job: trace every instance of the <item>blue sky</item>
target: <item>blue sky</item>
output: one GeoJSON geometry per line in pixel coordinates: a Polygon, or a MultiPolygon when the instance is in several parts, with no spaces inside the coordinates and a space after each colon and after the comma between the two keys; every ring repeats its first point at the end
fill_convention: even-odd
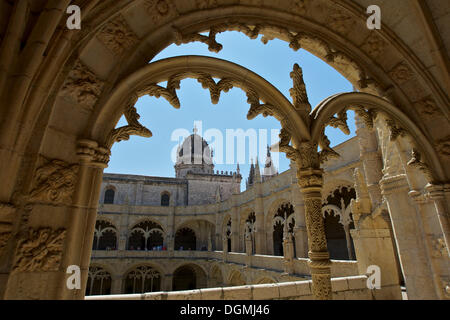
{"type": "MultiPolygon", "coordinates": [[[[272,131],[282,128],[276,118],[259,116],[252,120],[247,120],[246,116],[249,106],[244,92],[236,87],[226,93],[222,93],[219,103],[215,106],[211,103],[209,91],[203,88],[196,80],[187,79],[182,81],[178,94],[182,107],[177,110],[162,98],[143,96],[136,104],[141,123],[153,132],[153,138],[131,137],[129,141],[117,143],[113,146],[111,160],[105,172],[154,176],[174,177],[175,173],[171,155],[178,142],[171,139],[173,134],[181,131],[192,132],[194,121],[199,121],[203,133],[220,133],[224,136],[223,151],[224,156],[226,145],[226,130],[256,130],[258,141],[257,151],[262,168],[264,164],[267,143],[273,144],[278,140],[271,136],[272,131]]],[[[217,54],[209,51],[206,44],[192,43],[179,46],[171,45],[156,56],[152,61],[183,55],[202,55],[228,60],[241,65],[255,72],[273,84],[290,100],[289,90],[292,86],[292,81],[289,75],[296,62],[302,67],[309,99],[313,108],[322,100],[336,93],[353,91],[352,86],[344,77],[323,61],[304,50],[294,51],[290,49],[286,41],[274,40],[265,45],[259,40],[252,40],[239,32],[225,32],[217,36],[218,42],[224,45],[222,51],[217,54]]],[[[326,132],[333,146],[354,136],[354,126],[353,115],[349,114],[351,135],[347,136],[338,130],[327,127],[326,132]]],[[[245,163],[240,162],[241,173],[243,177],[242,190],[245,189],[245,180],[248,176],[251,158],[256,156],[249,151],[247,140],[246,146],[245,163]]],[[[237,154],[231,164],[216,164],[215,170],[236,171],[237,154]]],[[[289,160],[280,152],[278,168],[281,173],[289,168],[289,160]]],[[[221,150],[215,150],[216,156],[220,159],[221,150]]],[[[126,124],[122,118],[117,126],[126,124]]],[[[206,139],[214,144],[215,138],[206,139]]]]}

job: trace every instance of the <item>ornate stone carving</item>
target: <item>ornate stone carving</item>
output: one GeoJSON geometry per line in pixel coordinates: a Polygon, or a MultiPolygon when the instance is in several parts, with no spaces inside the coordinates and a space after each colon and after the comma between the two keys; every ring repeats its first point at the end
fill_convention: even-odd
{"type": "Polygon", "coordinates": [[[425,174],[426,178],[430,181],[432,181],[432,172],[428,165],[421,161],[421,154],[416,150],[418,149],[413,148],[411,154],[412,158],[408,161],[407,165],[414,168],[418,169],[420,171],[425,174]]]}
{"type": "Polygon", "coordinates": [[[75,187],[79,165],[77,164],[70,164],[60,160],[55,159],[49,161],[45,164],[37,169],[33,179],[33,188],[30,194],[30,200],[32,201],[52,203],[59,203],[70,204],[72,201],[72,197],[75,187]]]}
{"type": "Polygon", "coordinates": [[[9,240],[11,236],[11,232],[4,232],[0,233],[0,255],[2,254],[3,250],[6,246],[6,245],[9,240]]]}
{"type": "Polygon", "coordinates": [[[389,74],[394,81],[399,84],[402,84],[412,78],[414,74],[411,69],[406,62],[401,62],[389,72],[389,74]]]}
{"type": "Polygon", "coordinates": [[[167,87],[165,88],[156,84],[150,84],[138,90],[137,95],[140,96],[146,94],[150,96],[154,96],[157,98],[164,97],[174,108],[179,109],[180,105],[179,99],[175,90],[180,88],[180,81],[184,78],[184,74],[177,74],[171,77],[170,77],[167,83],[167,87]]]}
{"type": "Polygon", "coordinates": [[[299,154],[298,150],[297,150],[291,146],[289,144],[291,140],[291,135],[287,129],[283,126],[281,130],[279,136],[280,138],[278,150],[285,153],[287,158],[291,160],[295,161],[299,158],[299,154]]]}
{"type": "Polygon", "coordinates": [[[316,143],[308,142],[302,142],[298,147],[298,154],[297,165],[302,169],[311,169],[309,168],[318,169],[320,166],[320,159],[318,150],[318,146],[316,143]]]}
{"type": "Polygon", "coordinates": [[[373,58],[376,58],[381,55],[384,51],[386,46],[386,42],[375,32],[371,31],[361,46],[362,50],[364,50],[367,54],[373,58]]]}
{"type": "Polygon", "coordinates": [[[377,111],[374,109],[370,109],[366,111],[364,107],[359,107],[355,108],[352,108],[355,112],[365,124],[366,128],[371,129],[375,128],[374,127],[374,119],[375,121],[377,115],[377,111]]]}
{"type": "Polygon", "coordinates": [[[315,298],[315,299],[320,300],[326,300],[331,299],[332,291],[331,283],[329,274],[325,275],[319,274],[313,274],[312,277],[313,281],[312,282],[312,291],[315,298]]]}
{"type": "Polygon", "coordinates": [[[386,119],[386,124],[388,128],[390,133],[390,138],[389,136],[390,141],[395,141],[400,135],[401,137],[405,136],[406,132],[403,128],[398,127],[395,121],[391,119],[386,119]]]}
{"type": "Polygon", "coordinates": [[[53,230],[50,228],[31,229],[30,227],[27,237],[20,240],[19,241],[16,253],[16,260],[12,271],[24,272],[45,271],[57,271],[59,267],[62,255],[63,245],[66,235],[66,230],[64,229],[53,230]]]}
{"type": "Polygon", "coordinates": [[[133,96],[126,108],[124,115],[127,121],[128,125],[112,130],[107,139],[106,146],[110,149],[114,142],[118,142],[130,139],[130,135],[136,135],[147,138],[152,137],[152,132],[148,129],[139,123],[140,116],[134,106],[137,101],[137,96],[133,96]]]}
{"type": "Polygon", "coordinates": [[[436,238],[432,240],[432,247],[433,245],[432,251],[433,249],[432,253],[434,257],[438,258],[447,256],[447,250],[445,240],[442,238],[436,237],[436,238]]]}
{"type": "Polygon", "coordinates": [[[97,37],[104,45],[116,55],[120,56],[128,49],[134,46],[138,41],[138,37],[131,29],[127,23],[123,16],[119,15],[104,26],[98,34],[97,37]]]}
{"type": "Polygon", "coordinates": [[[104,82],[98,79],[98,77],[85,66],[81,61],[77,61],[73,69],[70,71],[68,76],[64,83],[60,93],[67,96],[72,97],[75,101],[81,105],[90,109],[94,106],[101,92],[104,82]]]}
{"type": "Polygon", "coordinates": [[[326,250],[326,242],[324,226],[323,217],[321,212],[322,208],[320,199],[305,199],[305,206],[307,214],[306,217],[307,221],[307,225],[314,226],[314,230],[309,233],[308,239],[308,243],[311,251],[321,251],[325,248],[326,250]]]}
{"type": "Polygon", "coordinates": [[[354,26],[356,22],[349,14],[339,9],[334,12],[328,15],[328,19],[326,24],[330,27],[331,30],[334,30],[341,34],[347,34],[354,26]]]}
{"type": "Polygon", "coordinates": [[[347,123],[348,118],[347,115],[347,111],[345,110],[341,110],[337,115],[337,117],[331,117],[327,124],[334,128],[337,128],[341,130],[344,134],[348,135],[350,134],[350,130],[347,123]]]}
{"type": "Polygon", "coordinates": [[[290,74],[290,76],[293,81],[293,87],[289,91],[291,96],[293,100],[293,105],[295,109],[305,112],[308,115],[311,111],[311,107],[310,103],[308,99],[306,88],[303,78],[303,73],[301,68],[298,64],[294,64],[293,70],[290,74]]]}
{"type": "Polygon", "coordinates": [[[438,116],[440,113],[439,109],[436,104],[434,100],[430,96],[421,100],[416,103],[417,108],[420,113],[425,116],[430,117],[438,116]]]}
{"type": "Polygon", "coordinates": [[[250,88],[246,89],[247,101],[250,105],[250,109],[247,114],[247,119],[252,120],[250,119],[254,119],[257,115],[261,114],[265,117],[269,116],[268,115],[272,116],[276,116],[277,114],[273,105],[264,103],[261,104],[260,101],[259,94],[254,90],[250,88]]]}
{"type": "Polygon", "coordinates": [[[217,104],[219,101],[221,92],[227,92],[231,89],[233,88],[233,80],[228,78],[221,79],[218,83],[215,82],[213,78],[209,75],[204,73],[198,73],[198,76],[197,81],[202,84],[203,89],[208,89],[210,92],[211,100],[213,104],[217,104]]]}
{"type": "Polygon", "coordinates": [[[436,148],[437,152],[446,157],[450,157],[450,136],[447,136],[446,138],[438,140],[436,144],[436,148]]]}
{"type": "Polygon", "coordinates": [[[240,23],[232,23],[228,24],[222,24],[211,26],[208,36],[202,35],[198,33],[183,34],[181,31],[174,27],[173,28],[175,35],[175,44],[179,45],[198,41],[207,44],[210,51],[218,53],[222,50],[223,46],[216,41],[216,35],[223,32],[228,31],[238,31],[243,33],[251,39],[256,39],[260,32],[261,26],[257,25],[253,27],[240,23]]]}
{"type": "Polygon", "coordinates": [[[91,140],[83,139],[78,141],[77,151],[77,155],[81,162],[106,168],[109,161],[111,152],[108,148],[100,147],[97,142],[91,140]]]}
{"type": "Polygon", "coordinates": [[[158,23],[163,19],[168,17],[177,15],[176,7],[173,1],[174,0],[146,0],[145,2],[147,9],[147,11],[152,18],[153,22],[158,23]]]}
{"type": "Polygon", "coordinates": [[[306,14],[307,9],[309,5],[309,0],[293,0],[290,9],[290,11],[294,13],[295,14],[303,15],[306,14]]]}
{"type": "Polygon", "coordinates": [[[330,141],[326,135],[322,134],[321,140],[319,141],[319,145],[321,149],[319,153],[319,159],[320,163],[323,163],[333,158],[339,158],[340,156],[337,152],[330,147],[330,141]]]}
{"type": "Polygon", "coordinates": [[[196,4],[198,9],[203,9],[214,8],[218,6],[217,0],[196,0],[196,4]]]}

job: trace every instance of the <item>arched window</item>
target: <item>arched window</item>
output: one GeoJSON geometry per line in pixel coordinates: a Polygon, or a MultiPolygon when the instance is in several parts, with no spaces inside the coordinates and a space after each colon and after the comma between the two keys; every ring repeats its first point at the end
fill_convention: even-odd
{"type": "Polygon", "coordinates": [[[355,189],[349,186],[350,187],[341,187],[333,191],[326,199],[322,207],[322,211],[324,218],[324,224],[327,241],[327,245],[331,259],[344,260],[353,260],[355,257],[354,245],[351,236],[350,230],[354,229],[354,225],[350,206],[351,200],[356,198],[356,193],[355,189]]]}
{"type": "Polygon", "coordinates": [[[161,290],[161,276],[160,272],[150,266],[141,266],[136,268],[128,273],[125,279],[125,293],[129,294],[136,293],[155,292],[161,290]]]}
{"type": "Polygon", "coordinates": [[[166,192],[165,192],[161,194],[161,206],[169,206],[170,202],[170,194],[166,192]]]}
{"type": "MultiPolygon", "coordinates": [[[[295,228],[294,210],[293,206],[289,203],[280,206],[277,211],[273,219],[273,243],[274,255],[279,256],[284,256],[283,243],[283,238],[286,232],[293,234],[294,226],[295,228]],[[287,226],[284,225],[287,220],[287,226]]],[[[294,252],[295,256],[295,239],[293,236],[294,252]]]]}
{"type": "Polygon", "coordinates": [[[164,233],[162,227],[158,224],[154,222],[150,221],[143,221],[132,228],[128,240],[128,250],[163,250],[163,245],[164,233]]]}
{"type": "Polygon", "coordinates": [[[105,191],[104,200],[104,204],[113,204],[114,202],[115,192],[114,190],[110,188],[105,191]]]}
{"type": "Polygon", "coordinates": [[[94,233],[93,250],[117,250],[117,230],[114,225],[109,222],[101,220],[97,220],[94,233]]]}
{"type": "Polygon", "coordinates": [[[182,228],[176,232],[175,239],[175,250],[196,250],[196,237],[195,233],[192,229],[188,228],[182,228]]]}
{"type": "Polygon", "coordinates": [[[111,293],[111,275],[107,271],[100,267],[89,267],[88,278],[86,289],[86,295],[107,295],[111,293]]]}

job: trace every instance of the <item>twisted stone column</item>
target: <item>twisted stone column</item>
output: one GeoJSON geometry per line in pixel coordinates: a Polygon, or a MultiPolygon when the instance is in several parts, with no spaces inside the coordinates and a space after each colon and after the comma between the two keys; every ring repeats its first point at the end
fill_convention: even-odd
{"type": "Polygon", "coordinates": [[[321,211],[322,205],[321,192],[323,184],[323,169],[316,169],[309,168],[305,169],[298,169],[297,174],[298,181],[303,195],[305,206],[305,211],[306,225],[308,237],[308,249],[309,263],[312,279],[312,292],[315,299],[320,300],[332,299],[331,274],[331,263],[327,246],[323,217],[321,211]]]}

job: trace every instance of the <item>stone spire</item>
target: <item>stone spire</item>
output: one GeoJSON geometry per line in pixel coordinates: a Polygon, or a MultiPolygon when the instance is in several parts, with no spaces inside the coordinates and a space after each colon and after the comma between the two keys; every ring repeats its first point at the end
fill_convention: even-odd
{"type": "Polygon", "coordinates": [[[251,164],[249,174],[249,176],[247,180],[246,185],[247,188],[253,185],[254,184],[255,176],[255,168],[253,163],[253,159],[251,159],[251,164]]]}
{"type": "Polygon", "coordinates": [[[262,181],[265,181],[269,179],[273,176],[277,175],[278,173],[277,169],[275,167],[271,158],[271,154],[269,144],[267,147],[267,155],[264,169],[262,179],[262,181]]]}
{"type": "Polygon", "coordinates": [[[261,181],[261,174],[259,164],[258,158],[256,158],[255,171],[255,178],[254,183],[260,183],[261,181]]]}

